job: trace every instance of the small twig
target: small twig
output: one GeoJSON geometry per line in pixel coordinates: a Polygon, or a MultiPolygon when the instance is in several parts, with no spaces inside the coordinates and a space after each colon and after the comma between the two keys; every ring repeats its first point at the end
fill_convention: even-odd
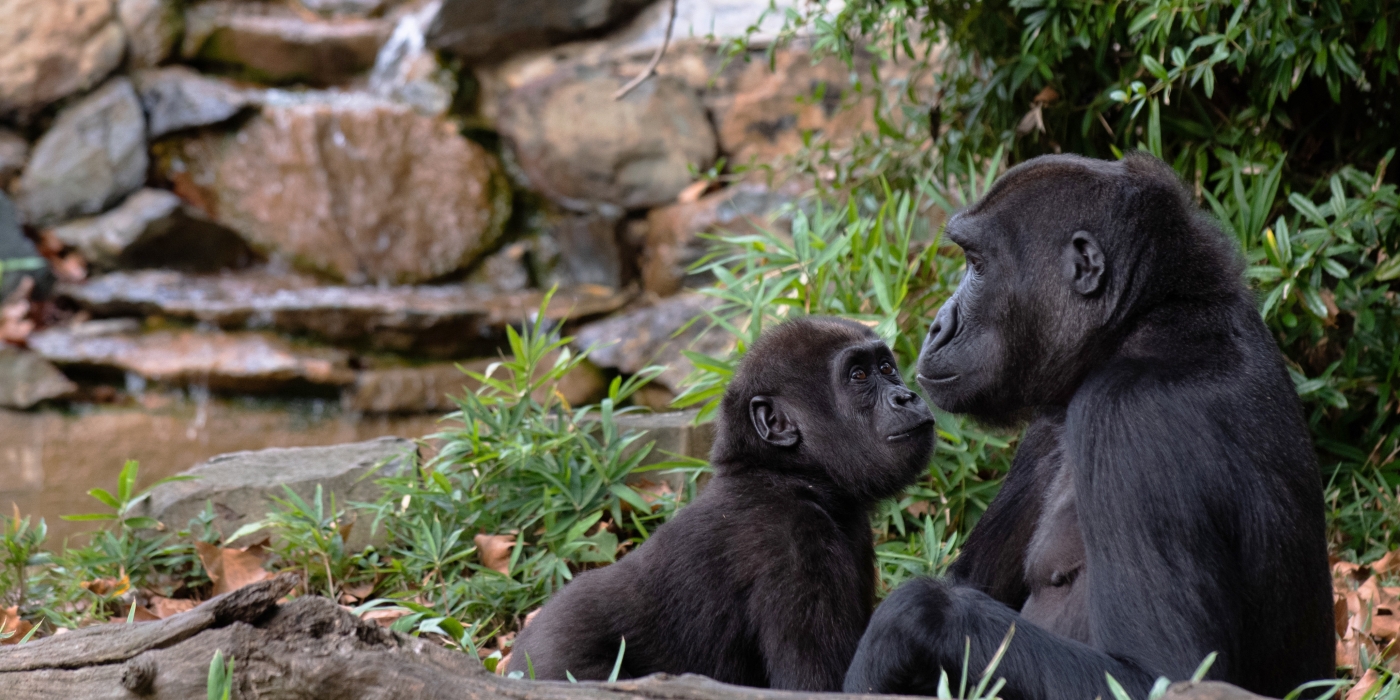
{"type": "Polygon", "coordinates": [[[670,0],[670,6],[669,17],[663,41],[642,73],[634,78],[619,89],[612,96],[614,100],[619,100],[654,74],[656,69],[664,55],[669,43],[677,14],[678,0],[670,0]]]}

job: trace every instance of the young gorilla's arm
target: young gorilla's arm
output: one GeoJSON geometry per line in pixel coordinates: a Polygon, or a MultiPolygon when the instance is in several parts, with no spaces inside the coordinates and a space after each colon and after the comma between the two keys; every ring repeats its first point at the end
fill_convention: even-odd
{"type": "Polygon", "coordinates": [[[790,520],[787,527],[797,531],[786,535],[776,528],[764,538],[785,548],[782,552],[767,552],[767,561],[754,563],[760,567],[748,604],[748,613],[756,627],[770,687],[776,689],[814,691],[839,691],[868,616],[874,573],[863,566],[851,567],[852,562],[833,561],[842,549],[839,545],[814,546],[822,537],[813,530],[830,530],[833,526],[826,514],[811,506],[790,520]],[[866,584],[856,578],[862,574],[872,577],[866,584]]]}

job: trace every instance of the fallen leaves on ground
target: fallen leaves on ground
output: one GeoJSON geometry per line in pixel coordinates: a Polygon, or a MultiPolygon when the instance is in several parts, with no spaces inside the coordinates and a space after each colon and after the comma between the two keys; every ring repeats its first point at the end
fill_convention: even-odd
{"type": "Polygon", "coordinates": [[[474,537],[474,541],[478,549],[478,556],[483,566],[507,575],[509,574],[511,552],[515,544],[516,539],[514,534],[498,535],[479,534],[474,537]]]}
{"type": "Polygon", "coordinates": [[[269,556],[266,540],[243,548],[221,548],[211,544],[200,542],[195,543],[197,553],[213,585],[212,595],[217,595],[235,590],[255,582],[269,579],[273,576],[263,566],[269,556]]]}
{"type": "Polygon", "coordinates": [[[34,625],[20,618],[17,605],[6,608],[0,608],[0,635],[8,635],[0,640],[0,644],[17,644],[29,633],[34,625]]]}
{"type": "Polygon", "coordinates": [[[1373,672],[1361,665],[1362,653],[1374,663],[1379,661],[1392,670],[1400,670],[1396,657],[1397,641],[1400,637],[1400,586],[1382,586],[1382,578],[1400,569],[1400,553],[1391,552],[1369,565],[1360,565],[1344,561],[1334,561],[1332,567],[1334,590],[1334,616],[1337,636],[1336,662],[1339,667],[1351,669],[1353,676],[1361,678],[1348,697],[1365,684],[1365,677],[1373,672]]]}

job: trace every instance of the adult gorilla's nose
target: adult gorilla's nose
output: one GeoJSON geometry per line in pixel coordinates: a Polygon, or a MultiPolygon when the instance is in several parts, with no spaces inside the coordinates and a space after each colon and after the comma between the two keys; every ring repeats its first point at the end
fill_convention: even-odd
{"type": "Polygon", "coordinates": [[[929,329],[923,349],[925,355],[936,352],[948,344],[956,333],[957,327],[957,305],[954,299],[949,299],[938,311],[929,329]]]}
{"type": "Polygon", "coordinates": [[[891,393],[890,399],[895,408],[902,408],[917,400],[918,396],[914,393],[906,389],[900,389],[891,393]]]}

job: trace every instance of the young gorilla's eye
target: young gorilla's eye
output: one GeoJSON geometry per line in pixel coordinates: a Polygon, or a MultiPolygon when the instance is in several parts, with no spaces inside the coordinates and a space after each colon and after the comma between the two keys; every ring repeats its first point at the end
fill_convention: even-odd
{"type": "Polygon", "coordinates": [[[867,378],[867,374],[863,368],[859,367],[856,367],[851,370],[850,376],[853,381],[863,381],[867,378]]]}
{"type": "Polygon", "coordinates": [[[882,362],[879,368],[880,373],[884,375],[889,376],[895,374],[895,368],[888,362],[882,362]]]}

